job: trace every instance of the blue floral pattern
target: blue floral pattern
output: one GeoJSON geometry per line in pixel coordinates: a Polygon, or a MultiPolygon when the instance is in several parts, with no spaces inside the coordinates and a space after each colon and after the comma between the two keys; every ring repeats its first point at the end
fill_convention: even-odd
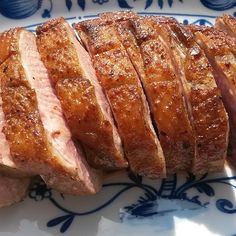
{"type": "MultiPolygon", "coordinates": [[[[203,5],[208,8],[216,11],[224,11],[235,7],[236,5],[236,0],[200,0],[203,5]]],[[[236,18],[236,12],[233,13],[236,18]]]]}
{"type": "Polygon", "coordinates": [[[183,22],[184,25],[193,24],[204,26],[213,26],[213,24],[208,20],[200,18],[200,19],[194,21],[190,23],[188,19],[184,19],[183,22]]]}
{"type": "Polygon", "coordinates": [[[224,11],[232,8],[236,6],[236,0],[200,0],[203,5],[210,9],[218,11],[224,11]]]}
{"type": "MultiPolygon", "coordinates": [[[[164,6],[165,2],[165,1],[166,0],[158,0],[157,3],[161,10],[164,6]]],[[[146,2],[145,9],[149,8],[153,3],[153,0],[146,0],[146,2]]],[[[172,7],[174,0],[167,0],[167,5],[170,7],[172,7]]],[[[177,0],[182,3],[184,1],[182,0],[177,0]]]]}
{"type": "Polygon", "coordinates": [[[97,3],[101,5],[108,2],[110,0],[91,0],[94,2],[92,3],[97,3]]]}
{"type": "MultiPolygon", "coordinates": [[[[139,218],[149,217],[155,215],[164,215],[164,214],[176,211],[176,209],[168,209],[164,211],[158,211],[158,201],[162,199],[187,201],[194,204],[198,207],[205,208],[210,204],[210,201],[205,201],[201,200],[201,195],[206,195],[209,199],[215,195],[215,191],[212,184],[222,184],[230,187],[236,190],[236,186],[229,181],[236,180],[236,176],[229,177],[209,178],[207,174],[204,175],[198,178],[190,174],[186,176],[186,180],[182,185],[177,185],[179,176],[175,175],[167,179],[162,179],[159,190],[150,185],[143,183],[143,178],[129,173],[129,182],[117,182],[104,184],[103,188],[115,187],[120,188],[109,200],[93,209],[85,212],[75,212],[67,209],[53,197],[51,189],[47,188],[46,185],[41,182],[33,186],[30,190],[29,197],[37,201],[47,199],[63,213],[60,216],[50,220],[47,224],[48,227],[60,227],[60,232],[62,233],[66,232],[75,219],[83,216],[93,214],[111,205],[119,196],[128,191],[135,188],[142,189],[143,195],[138,198],[137,202],[127,206],[123,206],[123,210],[119,217],[121,221],[127,216],[132,219],[132,217],[139,218]],[[188,193],[190,189],[196,189],[199,194],[190,197],[188,193]]],[[[218,210],[226,214],[236,214],[236,206],[229,200],[225,198],[221,198],[216,201],[215,205],[218,210]]]]}
{"type": "Polygon", "coordinates": [[[23,0],[25,1],[19,0],[1,0],[0,3],[0,13],[5,16],[11,18],[16,19],[20,19],[28,17],[32,15],[38,10],[40,9],[42,4],[42,0],[23,0]]]}

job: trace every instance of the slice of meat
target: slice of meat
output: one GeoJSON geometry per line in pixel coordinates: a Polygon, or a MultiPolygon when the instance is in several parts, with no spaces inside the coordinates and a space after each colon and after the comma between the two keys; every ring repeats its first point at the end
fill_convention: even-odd
{"type": "Polygon", "coordinates": [[[169,33],[171,38],[169,41],[169,46],[175,59],[176,67],[176,73],[179,77],[183,86],[185,98],[187,105],[189,116],[191,120],[192,126],[196,136],[196,151],[193,163],[193,173],[198,175],[208,172],[215,172],[223,169],[227,151],[228,141],[228,118],[221,100],[221,96],[214,79],[212,68],[204,52],[195,41],[191,31],[181,25],[173,18],[158,17],[154,20],[156,20],[161,35],[163,35],[163,28],[164,26],[169,33]]]}
{"type": "Polygon", "coordinates": [[[2,100],[2,108],[5,118],[5,123],[3,128],[3,132],[9,145],[11,155],[13,160],[22,171],[41,175],[47,184],[60,191],[65,193],[78,194],[93,194],[97,192],[101,185],[99,182],[100,178],[88,166],[85,161],[82,153],[76,149],[64,120],[60,103],[56,97],[50,83],[46,69],[40,59],[40,56],[37,50],[36,39],[34,34],[22,29],[15,29],[0,35],[2,45],[5,41],[5,54],[0,52],[0,60],[3,62],[0,67],[1,94],[2,100]]]}
{"type": "MultiPolygon", "coordinates": [[[[127,52],[131,61],[135,68],[143,85],[144,85],[143,79],[141,79],[145,77],[144,66],[144,64],[141,51],[134,35],[134,29],[130,20],[132,19],[134,22],[140,17],[136,14],[128,11],[129,12],[117,12],[113,13],[109,12],[103,13],[99,15],[101,18],[108,22],[108,24],[113,23],[118,33],[119,38],[127,52]]],[[[145,90],[145,85],[144,88],[145,90]]]]}
{"type": "Polygon", "coordinates": [[[102,20],[112,23],[116,22],[119,23],[117,22],[123,23],[121,22],[127,21],[134,18],[138,18],[139,16],[139,15],[131,11],[119,11],[117,12],[108,12],[100,13],[99,16],[102,20]]]}
{"type": "MultiPolygon", "coordinates": [[[[0,88],[0,171],[2,174],[9,175],[15,177],[24,177],[28,175],[33,175],[33,173],[21,171],[13,160],[11,155],[10,150],[9,144],[4,132],[4,128],[6,123],[5,116],[2,107],[2,103],[3,103],[2,99],[2,95],[1,86],[0,88]]],[[[9,37],[0,37],[0,54],[1,52],[0,60],[0,64],[1,64],[6,60],[9,55],[9,50],[10,50],[15,53],[16,49],[16,40],[10,47],[10,41],[9,37]],[[6,38],[8,40],[3,40],[6,38]]],[[[11,35],[15,33],[15,31],[9,31],[7,34],[11,35]]],[[[16,39],[15,38],[14,35],[12,38],[16,39]]]]}
{"type": "Polygon", "coordinates": [[[60,101],[69,126],[74,136],[79,139],[85,148],[88,162],[96,168],[102,168],[108,170],[127,168],[127,161],[124,159],[121,141],[113,120],[109,105],[102,91],[102,89],[98,81],[88,53],[86,51],[77,40],[74,33],[67,22],[62,18],[49,21],[37,29],[37,45],[43,61],[49,73],[49,77],[54,85],[58,97],[60,101]]]}
{"type": "Polygon", "coordinates": [[[14,178],[4,175],[1,172],[0,177],[0,208],[3,207],[9,206],[15,203],[22,201],[24,198],[26,196],[30,181],[28,180],[30,179],[24,178],[20,179],[14,178]]]}
{"type": "Polygon", "coordinates": [[[116,14],[102,14],[102,17],[110,20],[114,20],[121,40],[141,80],[146,94],[156,127],[158,128],[161,145],[163,149],[168,174],[172,174],[182,170],[190,170],[194,154],[194,141],[192,129],[188,117],[181,90],[180,83],[176,77],[171,56],[167,45],[155,30],[155,22],[153,19],[144,17],[137,17],[137,15],[120,12],[116,14]]]}
{"type": "Polygon", "coordinates": [[[95,69],[99,80],[106,94],[112,109],[124,147],[125,152],[131,168],[134,173],[146,176],[152,178],[165,177],[165,165],[162,151],[151,122],[148,106],[137,74],[125,50],[120,41],[115,28],[111,24],[99,19],[78,23],[75,27],[81,39],[86,46],[92,58],[95,69]]]}
{"type": "Polygon", "coordinates": [[[218,28],[224,31],[229,35],[232,37],[236,37],[236,20],[233,16],[225,14],[223,16],[216,19],[216,23],[215,24],[216,28],[218,28]]]}
{"type": "MultiPolygon", "coordinates": [[[[2,108],[2,100],[0,95],[0,173],[3,173],[11,175],[20,177],[25,175],[25,173],[19,170],[16,165],[12,159],[8,142],[6,139],[6,137],[3,131],[5,124],[5,117],[2,108]]],[[[1,95],[1,90],[0,93],[1,95]]]]}
{"type": "Polygon", "coordinates": [[[198,43],[204,50],[213,68],[213,71],[217,85],[221,91],[222,99],[224,103],[227,112],[229,116],[230,128],[229,148],[228,155],[229,159],[232,164],[236,165],[236,101],[236,61],[235,52],[233,53],[236,47],[235,40],[223,32],[213,28],[193,26],[188,26],[194,34],[196,39],[198,43]]]}

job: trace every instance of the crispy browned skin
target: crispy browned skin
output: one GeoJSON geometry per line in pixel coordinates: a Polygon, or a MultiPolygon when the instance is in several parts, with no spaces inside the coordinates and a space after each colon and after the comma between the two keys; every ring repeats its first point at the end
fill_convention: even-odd
{"type": "MultiPolygon", "coordinates": [[[[37,44],[43,61],[48,71],[55,88],[69,126],[75,137],[78,138],[85,148],[87,154],[87,158],[90,164],[97,168],[102,168],[108,170],[127,168],[127,162],[124,158],[120,140],[115,127],[111,122],[113,122],[111,115],[109,121],[108,115],[104,113],[95,92],[96,87],[91,82],[89,77],[81,66],[80,61],[84,58],[79,58],[74,43],[71,38],[72,36],[76,40],[74,35],[66,22],[62,17],[48,22],[37,29],[37,44]]],[[[105,101],[108,106],[104,108],[110,111],[107,102],[105,101]]],[[[89,66],[87,69],[92,70],[89,66]]],[[[106,97],[101,98],[105,100],[106,97]]]]}
{"type": "MultiPolygon", "coordinates": [[[[5,150],[1,150],[1,159],[0,172],[5,175],[8,176],[19,177],[23,177],[32,175],[33,173],[29,171],[26,174],[26,172],[19,169],[16,163],[13,162],[10,152],[9,148],[10,148],[7,140],[6,139],[4,132],[4,128],[6,121],[3,110],[2,105],[2,99],[3,93],[1,92],[1,88],[0,86],[1,99],[0,97],[1,103],[1,133],[1,147],[5,150]]],[[[8,58],[13,54],[17,52],[17,39],[19,31],[17,30],[10,30],[0,34],[0,65],[8,58]]]]}
{"type": "Polygon", "coordinates": [[[115,27],[116,27],[120,40],[125,48],[129,56],[129,57],[133,64],[142,82],[142,78],[145,77],[144,66],[144,64],[141,51],[134,35],[134,29],[130,20],[132,19],[135,22],[139,17],[138,15],[132,12],[121,12],[111,13],[110,12],[106,13],[100,14],[101,17],[109,23],[109,22],[113,22],[115,27]]]}
{"type": "Polygon", "coordinates": [[[186,28],[173,19],[162,17],[164,18],[159,18],[159,24],[168,26],[170,30],[174,33],[172,37],[173,38],[172,51],[175,57],[185,92],[186,98],[189,103],[189,114],[193,117],[192,124],[196,134],[196,141],[197,145],[196,154],[193,164],[193,174],[200,174],[222,170],[223,168],[227,150],[228,142],[228,118],[221,100],[220,93],[215,82],[210,64],[206,57],[204,52],[195,41],[191,32],[186,28]]]}
{"type": "Polygon", "coordinates": [[[122,12],[109,12],[103,13],[99,15],[105,22],[106,20],[108,24],[113,23],[118,33],[119,38],[127,52],[142,82],[142,77],[144,77],[144,69],[143,60],[140,49],[136,41],[133,30],[134,30],[130,21],[132,19],[134,19],[134,22],[138,17],[138,15],[133,12],[127,11],[128,12],[124,12],[120,11],[122,12]]]}
{"type": "Polygon", "coordinates": [[[117,12],[108,12],[100,13],[99,16],[101,18],[104,20],[111,22],[113,21],[117,22],[121,22],[124,21],[129,20],[129,19],[138,17],[139,16],[135,13],[131,11],[119,11],[117,12]]]}
{"type": "Polygon", "coordinates": [[[41,168],[39,167],[36,171],[26,167],[32,165],[36,160],[39,161],[38,165],[40,166],[40,162],[46,163],[50,155],[47,144],[47,140],[37,106],[38,106],[35,91],[31,89],[30,85],[26,78],[26,74],[22,65],[17,45],[22,29],[18,28],[16,29],[12,29],[1,34],[0,39],[2,50],[0,54],[0,60],[2,63],[0,67],[1,88],[2,102],[2,107],[5,117],[6,122],[3,131],[9,143],[12,157],[17,166],[24,169],[24,172],[28,172],[34,174],[38,174],[37,170],[41,168]]]}
{"type": "MultiPolygon", "coordinates": [[[[24,159],[27,156],[31,160],[36,159],[40,160],[48,156],[47,150],[45,148],[46,139],[43,128],[37,108],[37,101],[35,93],[31,88],[25,77],[25,73],[20,61],[20,57],[18,53],[18,48],[17,44],[19,37],[19,35],[22,29],[12,29],[1,34],[0,37],[0,60],[1,64],[0,69],[1,87],[2,107],[5,117],[5,126],[3,131],[9,143],[12,156],[15,162],[20,166],[25,166],[24,159]]],[[[30,167],[28,172],[31,172],[30,167]]],[[[27,167],[23,169],[27,169],[27,167]]]]}
{"type": "Polygon", "coordinates": [[[204,50],[213,68],[213,70],[217,84],[221,91],[222,98],[226,109],[229,116],[230,128],[230,135],[229,140],[230,148],[228,154],[229,159],[235,166],[236,152],[236,89],[236,73],[235,40],[227,35],[222,31],[217,30],[213,28],[203,27],[202,28],[195,26],[189,26],[194,33],[198,43],[204,50]]]}
{"type": "Polygon", "coordinates": [[[92,21],[85,21],[76,25],[76,28],[82,40],[88,49],[93,59],[94,66],[96,70],[99,79],[111,105],[114,116],[117,123],[119,132],[124,144],[124,149],[132,170],[138,174],[147,176],[151,178],[165,177],[165,165],[161,147],[160,146],[151,124],[149,113],[141,85],[136,72],[124,48],[118,38],[117,33],[114,27],[106,22],[101,20],[94,20],[92,21]]]}
{"type": "Polygon", "coordinates": [[[2,96],[2,106],[5,116],[6,123],[3,131],[9,143],[12,157],[19,166],[24,166],[26,161],[25,157],[28,157],[27,162],[31,160],[40,160],[47,159],[49,155],[47,150],[46,139],[44,131],[37,107],[37,102],[35,92],[31,89],[29,84],[25,78],[25,73],[21,64],[19,56],[12,54],[0,67],[0,72],[2,96]]]}
{"type": "Polygon", "coordinates": [[[0,65],[10,56],[13,54],[16,54],[18,49],[17,44],[18,39],[19,35],[19,31],[22,29],[11,29],[8,31],[6,31],[0,34],[0,65]]]}
{"type": "MultiPolygon", "coordinates": [[[[58,164],[52,160],[53,158],[50,153],[50,147],[47,143],[47,139],[45,133],[39,114],[37,107],[37,101],[35,91],[32,90],[28,82],[25,78],[26,76],[20,60],[20,56],[17,54],[12,54],[0,67],[0,72],[2,96],[2,107],[4,112],[6,123],[3,131],[10,146],[11,155],[18,168],[22,169],[24,172],[28,172],[32,174],[39,174],[41,168],[45,170],[42,172],[47,172],[51,171],[51,166],[56,167],[58,164]],[[37,168],[30,168],[35,165],[35,162],[37,162],[37,168]]],[[[60,168],[60,171],[64,172],[64,170],[60,168]]]]}
{"type": "Polygon", "coordinates": [[[2,54],[0,50],[0,60],[3,62],[0,67],[0,80],[2,104],[2,108],[5,118],[5,125],[3,130],[10,147],[10,153],[14,162],[17,164],[17,168],[25,172],[41,175],[47,184],[60,191],[65,193],[76,194],[93,194],[99,190],[100,186],[100,176],[91,170],[83,159],[83,154],[77,151],[71,139],[70,133],[65,123],[59,102],[54,94],[49,82],[46,71],[40,59],[36,46],[35,36],[26,30],[17,28],[6,33],[0,34],[0,41],[4,44],[6,41],[5,50],[2,54]],[[50,118],[54,123],[50,125],[50,118]],[[47,101],[43,95],[47,95],[47,101]],[[62,143],[64,140],[66,144],[62,143]]]}
{"type": "Polygon", "coordinates": [[[236,20],[233,16],[225,14],[224,13],[223,17],[220,17],[216,19],[216,24],[215,22],[216,27],[224,31],[229,35],[233,37],[236,37],[236,20]]]}
{"type": "Polygon", "coordinates": [[[182,93],[180,82],[177,77],[174,69],[172,56],[165,42],[157,33],[155,21],[148,18],[141,18],[131,21],[135,30],[135,34],[141,50],[145,68],[145,76],[143,79],[143,83],[146,89],[148,95],[160,136],[161,142],[168,165],[170,174],[182,170],[189,170],[193,161],[195,144],[194,135],[188,116],[182,93]]]}
{"type": "Polygon", "coordinates": [[[161,145],[163,149],[168,174],[176,173],[177,171],[190,169],[192,160],[194,155],[194,142],[192,130],[188,117],[186,109],[184,104],[179,82],[175,74],[171,57],[169,50],[166,45],[155,30],[155,22],[149,18],[139,17],[133,13],[128,14],[128,13],[119,12],[116,14],[104,14],[101,16],[107,19],[114,20],[121,40],[128,53],[130,58],[136,69],[143,84],[149,103],[150,108],[156,125],[158,129],[161,145]]]}

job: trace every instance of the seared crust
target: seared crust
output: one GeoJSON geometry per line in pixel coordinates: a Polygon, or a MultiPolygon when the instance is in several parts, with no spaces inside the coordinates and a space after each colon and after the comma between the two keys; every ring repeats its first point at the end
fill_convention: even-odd
{"type": "Polygon", "coordinates": [[[112,22],[116,28],[119,38],[126,50],[129,56],[129,57],[133,64],[143,84],[143,79],[141,78],[145,77],[144,66],[141,50],[140,49],[136,39],[134,35],[134,29],[131,21],[135,22],[138,20],[139,16],[137,14],[127,11],[129,12],[104,13],[99,15],[100,16],[105,20],[108,22],[112,22]]]}
{"type": "MultiPolygon", "coordinates": [[[[0,34],[0,65],[2,65],[0,70],[0,78],[5,77],[5,72],[3,73],[2,69],[7,70],[8,66],[8,62],[4,63],[6,61],[13,61],[8,57],[16,57],[17,52],[18,48],[17,43],[19,35],[22,30],[20,27],[16,29],[12,29],[8,31],[4,32],[0,34]]],[[[0,172],[5,175],[19,178],[33,175],[34,173],[29,170],[25,171],[20,169],[21,162],[17,163],[13,162],[12,157],[9,152],[9,156],[7,157],[3,153],[2,159],[3,157],[0,167],[0,172]],[[3,158],[8,158],[6,160],[3,158]]],[[[1,97],[0,101],[1,105],[1,112],[4,114],[3,106],[9,111],[11,109],[17,110],[17,108],[13,106],[11,107],[14,99],[17,100],[16,96],[12,98],[11,97],[15,91],[14,86],[11,87],[11,93],[8,87],[5,91],[1,91],[2,88],[0,88],[1,97]],[[4,105],[3,101],[2,96],[4,96],[4,105]]],[[[13,125],[11,121],[6,122],[5,115],[3,114],[1,116],[1,122],[3,122],[1,130],[5,136],[4,132],[8,132],[11,137],[15,135],[15,130],[11,131],[8,131],[6,126],[11,126],[13,125]]],[[[11,148],[5,145],[9,145],[8,141],[6,140],[7,144],[5,144],[4,149],[5,154],[7,148],[11,148]]],[[[15,123],[19,122],[15,118],[15,123]]],[[[15,67],[20,66],[16,63],[15,67]]],[[[20,104],[20,101],[17,101],[18,105],[20,104]]],[[[30,142],[26,144],[30,146],[30,142]]],[[[7,117],[12,120],[12,117],[7,117]]],[[[0,137],[5,139],[7,137],[0,137]]],[[[19,137],[19,139],[19,144],[21,141],[19,137]]],[[[26,116],[24,120],[27,120],[26,116]]],[[[19,151],[21,151],[19,146],[19,151]]],[[[29,124],[29,126],[33,126],[29,124]]],[[[30,151],[33,152],[33,150],[30,151]]]]}
{"type": "Polygon", "coordinates": [[[220,88],[223,101],[226,109],[229,116],[230,128],[230,135],[229,140],[230,150],[227,155],[235,166],[236,150],[236,117],[236,78],[236,71],[235,44],[235,40],[223,32],[216,29],[207,27],[201,28],[194,26],[189,27],[194,33],[198,43],[204,50],[212,66],[213,66],[215,78],[219,88],[220,88]]]}
{"type": "Polygon", "coordinates": [[[9,57],[13,54],[16,54],[18,51],[18,39],[19,35],[23,29],[21,28],[14,28],[16,29],[11,29],[2,33],[0,33],[0,65],[9,57]]]}
{"type": "Polygon", "coordinates": [[[220,93],[216,85],[210,64],[207,59],[204,52],[195,41],[191,32],[186,28],[173,19],[167,19],[166,23],[164,18],[160,18],[160,25],[166,24],[173,33],[173,46],[172,51],[175,57],[180,73],[187,100],[190,106],[189,113],[192,118],[192,125],[196,135],[196,155],[193,164],[193,174],[203,174],[209,171],[210,172],[218,171],[223,169],[228,143],[228,118],[221,100],[220,93]]]}
{"type": "Polygon", "coordinates": [[[184,103],[183,102],[183,96],[180,90],[180,85],[175,75],[170,54],[165,44],[158,35],[155,30],[155,23],[151,18],[138,17],[135,13],[131,14],[120,12],[113,14],[102,14],[102,17],[107,18],[111,20],[115,20],[116,27],[123,45],[128,53],[131,60],[143,84],[149,103],[156,127],[158,128],[160,141],[162,146],[165,158],[167,170],[167,174],[172,174],[182,170],[189,170],[194,154],[194,142],[192,130],[184,103]]]}
{"type": "Polygon", "coordinates": [[[30,169],[28,167],[29,162],[37,160],[42,160],[47,161],[48,153],[46,143],[46,138],[37,107],[37,101],[35,93],[31,88],[25,77],[25,73],[20,61],[18,54],[13,55],[6,60],[0,67],[0,71],[2,98],[2,106],[5,116],[6,123],[3,131],[9,143],[12,157],[14,161],[19,167],[24,169],[27,172],[37,174],[30,169]],[[25,157],[27,157],[27,163],[26,161],[25,157]]]}
{"type": "Polygon", "coordinates": [[[0,67],[1,88],[2,94],[2,107],[4,112],[6,123],[3,131],[10,146],[10,150],[12,158],[18,168],[24,172],[33,175],[50,173],[54,168],[63,174],[67,174],[62,166],[55,160],[50,152],[51,147],[48,142],[39,113],[37,100],[35,92],[31,87],[26,78],[25,72],[21,63],[19,54],[12,54],[0,67]]]}
{"type": "MultiPolygon", "coordinates": [[[[71,37],[76,37],[68,30],[69,24],[62,18],[49,21],[37,29],[37,44],[43,61],[48,71],[50,78],[55,86],[55,88],[69,126],[73,133],[74,137],[78,138],[85,148],[87,155],[87,159],[93,167],[109,170],[127,168],[127,162],[124,158],[120,140],[116,129],[111,122],[113,122],[110,114],[110,120],[102,109],[95,92],[96,88],[91,82],[89,77],[81,66],[80,62],[83,58],[79,59],[76,49],[71,37]]],[[[109,108],[106,104],[106,112],[109,113],[109,108]]],[[[91,65],[87,70],[93,69],[91,65]]]]}
{"type": "Polygon", "coordinates": [[[223,169],[227,151],[229,127],[228,122],[228,117],[224,108],[219,90],[214,82],[214,78],[212,73],[212,69],[202,50],[195,54],[197,48],[191,48],[186,57],[185,67],[186,79],[192,83],[191,94],[190,98],[194,120],[194,126],[198,137],[197,141],[198,147],[198,160],[196,157],[194,164],[194,173],[203,173],[204,169],[209,172],[215,172],[220,171],[223,169]],[[207,162],[205,167],[203,163],[206,156],[207,162]]]}
{"type": "Polygon", "coordinates": [[[120,11],[116,12],[106,12],[99,14],[99,17],[109,22],[120,22],[129,20],[133,18],[136,18],[138,15],[135,13],[131,11],[120,11]]]}
{"type": "Polygon", "coordinates": [[[117,35],[117,33],[114,27],[105,21],[98,19],[99,20],[85,21],[77,24],[76,27],[80,37],[86,46],[92,56],[95,69],[102,86],[105,91],[111,105],[114,116],[117,123],[119,132],[121,136],[124,145],[124,149],[132,170],[138,174],[147,176],[151,178],[165,177],[165,165],[161,147],[160,146],[152,127],[147,106],[139,79],[128,56],[117,35]]]}
{"type": "MultiPolygon", "coordinates": [[[[23,171],[41,175],[47,182],[48,185],[62,192],[79,195],[94,194],[100,189],[100,176],[93,172],[83,160],[83,155],[78,152],[71,139],[71,135],[64,122],[59,102],[56,98],[51,87],[47,77],[46,70],[39,58],[39,55],[36,49],[36,40],[33,34],[22,29],[14,29],[16,32],[11,43],[7,36],[6,45],[9,55],[0,53],[0,58],[5,58],[0,67],[1,90],[2,96],[2,108],[6,119],[6,123],[3,131],[9,144],[12,157],[18,168],[23,171]],[[62,145],[66,145],[70,149],[66,149],[65,156],[62,156],[61,150],[55,141],[62,145]],[[50,117],[56,124],[50,124],[45,121],[45,117],[50,117]],[[66,143],[60,143],[62,136],[66,143]],[[42,100],[43,95],[47,95],[48,101],[45,98],[42,100]],[[44,87],[40,85],[44,82],[44,87]],[[47,109],[44,108],[47,103],[47,109]]],[[[3,43],[6,33],[0,36],[3,43]]]]}
{"type": "Polygon", "coordinates": [[[155,29],[156,26],[155,21],[149,18],[140,18],[132,20],[132,23],[137,41],[140,47],[144,63],[145,72],[145,76],[143,79],[143,83],[149,98],[151,107],[159,133],[160,138],[167,164],[167,172],[171,174],[175,173],[181,170],[189,170],[193,161],[195,144],[194,139],[194,134],[188,118],[188,115],[184,101],[180,83],[175,73],[170,51],[162,38],[160,37],[155,29]]]}
{"type": "Polygon", "coordinates": [[[233,16],[225,14],[224,13],[223,17],[220,17],[216,19],[215,26],[220,29],[224,31],[229,35],[233,37],[236,37],[236,20],[233,16]]]}

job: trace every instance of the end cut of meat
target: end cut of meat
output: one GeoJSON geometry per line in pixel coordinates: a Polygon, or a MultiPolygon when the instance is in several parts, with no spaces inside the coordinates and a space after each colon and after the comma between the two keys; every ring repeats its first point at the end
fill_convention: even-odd
{"type": "Polygon", "coordinates": [[[223,32],[218,30],[214,28],[193,26],[189,26],[195,36],[198,43],[204,50],[212,66],[215,79],[218,86],[221,92],[222,98],[227,112],[229,116],[230,131],[229,144],[229,148],[228,157],[232,160],[236,158],[236,86],[235,88],[236,80],[236,60],[235,55],[233,52],[235,48],[235,40],[223,32]]]}
{"type": "Polygon", "coordinates": [[[62,18],[49,21],[37,29],[37,43],[41,58],[48,71],[50,80],[55,87],[56,93],[61,103],[63,111],[74,137],[78,138],[85,149],[88,161],[93,167],[100,168],[107,170],[113,170],[125,168],[128,166],[127,162],[124,157],[120,138],[116,129],[110,109],[109,105],[98,81],[88,53],[80,44],[68,23],[62,18]]]}
{"type": "Polygon", "coordinates": [[[28,188],[30,183],[30,180],[26,178],[16,179],[17,178],[12,178],[3,174],[0,174],[0,208],[2,207],[6,207],[21,201],[26,197],[28,188]]]}
{"type": "Polygon", "coordinates": [[[169,46],[171,49],[175,59],[176,73],[179,77],[182,84],[189,116],[195,135],[196,144],[195,155],[193,162],[193,173],[197,175],[203,174],[209,172],[215,172],[220,171],[223,169],[227,151],[228,141],[228,134],[229,130],[228,123],[228,118],[222,102],[220,92],[215,82],[213,74],[212,68],[204,52],[196,42],[193,35],[190,30],[180,24],[174,18],[158,17],[156,19],[158,25],[165,27],[169,31],[171,39],[169,46]]]}
{"type": "Polygon", "coordinates": [[[0,53],[0,60],[2,63],[0,67],[0,78],[2,105],[5,121],[3,132],[9,145],[10,152],[12,159],[19,169],[23,171],[41,175],[47,184],[60,191],[65,193],[76,194],[95,194],[101,187],[99,176],[89,168],[84,159],[83,155],[75,146],[71,138],[71,134],[64,120],[60,103],[56,97],[50,83],[46,69],[40,59],[40,56],[37,50],[36,39],[34,34],[22,29],[17,28],[1,34],[0,41],[5,50],[0,53]]]}
{"type": "Polygon", "coordinates": [[[152,125],[147,103],[139,78],[127,53],[121,42],[114,26],[105,20],[97,19],[78,23],[75,27],[80,37],[90,54],[99,80],[105,92],[111,106],[113,114],[117,124],[118,130],[124,145],[124,150],[132,171],[137,174],[152,178],[165,177],[165,163],[162,150],[152,125]]]}

